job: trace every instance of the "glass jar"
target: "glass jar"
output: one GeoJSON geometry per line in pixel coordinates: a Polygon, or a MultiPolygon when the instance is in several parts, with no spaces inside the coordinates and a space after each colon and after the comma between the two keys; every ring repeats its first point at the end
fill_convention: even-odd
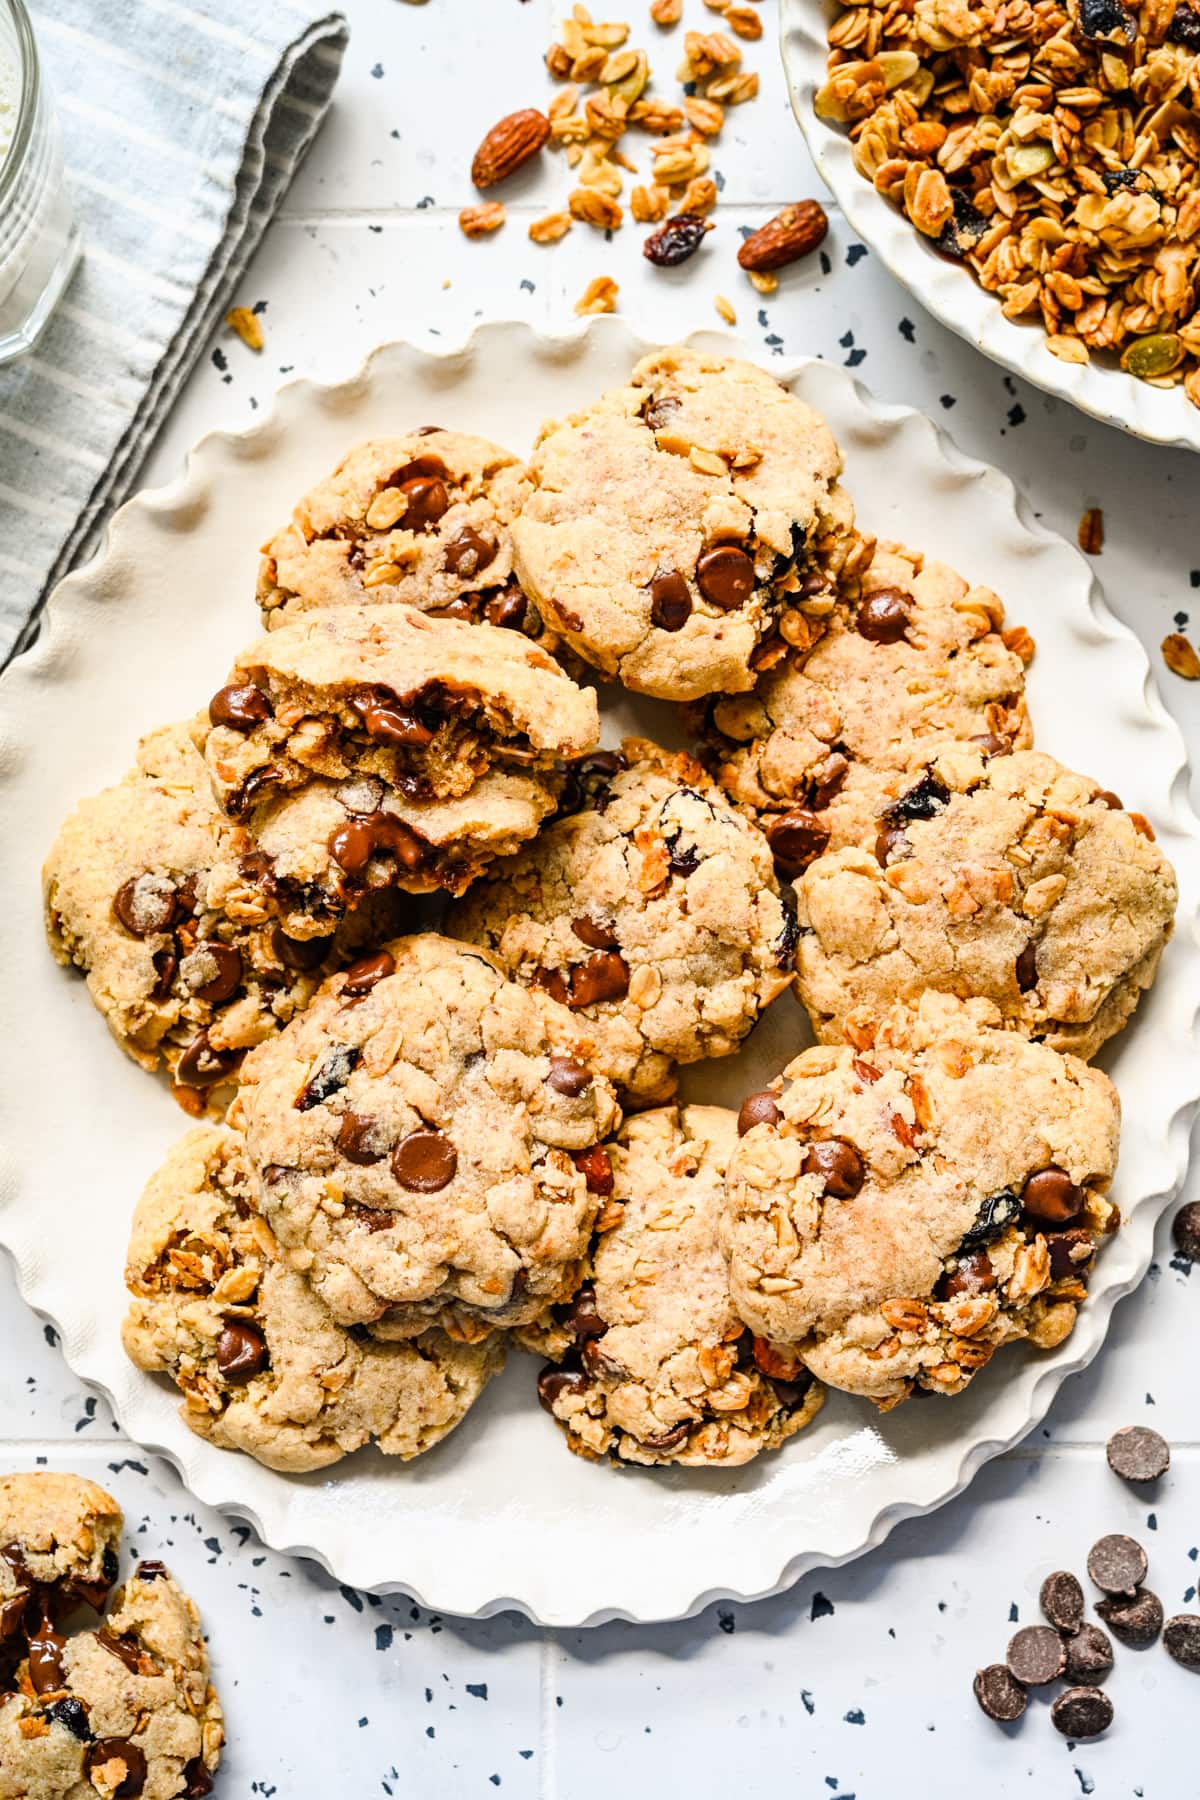
{"type": "Polygon", "coordinates": [[[24,352],[36,341],[76,266],[81,241],[64,178],[59,128],[42,75],[32,28],[23,0],[0,0],[0,364],[24,352]]]}

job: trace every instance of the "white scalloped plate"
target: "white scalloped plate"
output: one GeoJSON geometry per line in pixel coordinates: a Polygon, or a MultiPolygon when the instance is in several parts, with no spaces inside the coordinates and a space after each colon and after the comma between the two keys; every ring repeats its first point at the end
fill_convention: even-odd
{"type": "MultiPolygon", "coordinates": [[[[921,415],[875,403],[842,371],[812,361],[770,366],[827,416],[846,454],[848,483],[867,527],[917,544],[996,588],[1040,640],[1029,689],[1042,745],[1100,778],[1152,819],[1182,878],[1181,920],[1156,987],[1110,1059],[1125,1101],[1126,1129],[1117,1192],[1129,1223],[1101,1256],[1091,1299],[1072,1338],[1054,1354],[1007,1350],[954,1402],[907,1406],[883,1417],[838,1395],[802,1437],[742,1472],[618,1472],[573,1458],[533,1399],[534,1365],[519,1355],[448,1443],[409,1467],[365,1452],[318,1477],[288,1478],[200,1442],[178,1420],[174,1390],[132,1368],[120,1349],[123,1253],[132,1206],[145,1178],[186,1123],[165,1090],[116,1053],[80,982],[54,966],[41,939],[37,868],[60,819],[78,798],[121,774],[141,730],[188,712],[220,683],[237,645],[258,630],[252,594],[258,541],[356,438],[432,421],[475,430],[525,450],[542,418],[572,408],[622,378],[644,346],[614,319],[550,340],[519,324],[483,326],[464,347],[436,354],[390,345],[342,385],[284,387],[272,414],[246,433],[205,437],[175,485],[140,495],[118,512],[100,560],[60,584],[40,639],[0,684],[0,913],[6,936],[0,1021],[0,1229],[27,1301],[58,1326],[70,1367],[108,1396],[131,1437],[168,1456],[200,1499],[249,1519],[269,1545],[314,1556],[346,1584],[401,1588],[440,1610],[469,1615],[514,1606],[549,1624],[680,1617],[719,1596],[752,1597],[780,1588],[810,1567],[846,1561],[881,1541],[900,1518],[932,1509],[962,1489],[982,1462],[1021,1438],[1043,1415],[1064,1379],[1100,1347],[1113,1305],[1147,1270],[1157,1215],[1186,1172],[1188,1124],[1200,1094],[1193,1028],[1200,998],[1200,826],[1187,807],[1184,743],[1152,688],[1145,652],[1107,610],[1080,555],[1026,517],[1007,478],[965,458],[921,415]]],[[[800,1008],[785,995],[740,1057],[691,1072],[690,1097],[733,1102],[768,1079],[806,1041],[800,1008]]],[[[666,709],[609,697],[605,701],[606,738],[634,725],[661,733],[674,723],[666,709]]],[[[702,341],[753,354],[726,336],[707,332],[702,341]]]]}
{"type": "Polygon", "coordinates": [[[849,137],[843,129],[816,116],[814,98],[826,78],[827,28],[842,10],[842,0],[781,0],[781,51],[793,109],[817,167],[853,228],[893,274],[935,318],[1005,367],[1099,420],[1149,442],[1200,450],[1200,410],[1188,400],[1181,386],[1159,390],[1098,361],[1083,365],[1065,363],[1047,351],[1041,326],[1007,320],[995,296],[982,289],[967,271],[941,255],[854,167],[849,137]]]}

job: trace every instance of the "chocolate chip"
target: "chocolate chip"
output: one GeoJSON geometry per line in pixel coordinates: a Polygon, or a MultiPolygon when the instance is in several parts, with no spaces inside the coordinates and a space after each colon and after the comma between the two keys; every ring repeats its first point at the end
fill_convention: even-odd
{"type": "Polygon", "coordinates": [[[185,1785],[182,1800],[202,1800],[213,1792],[214,1780],[211,1772],[201,1756],[196,1756],[188,1761],[183,1770],[185,1785]]]}
{"type": "Polygon", "coordinates": [[[166,1567],[161,1561],[154,1559],[140,1561],[135,1572],[138,1579],[148,1581],[166,1578],[167,1573],[166,1567]]]}
{"type": "Polygon", "coordinates": [[[1166,1473],[1170,1462],[1170,1451],[1166,1440],[1156,1431],[1147,1427],[1131,1426],[1119,1430],[1109,1438],[1106,1449],[1108,1463],[1113,1472],[1125,1480],[1134,1483],[1153,1482],[1166,1473]]]}
{"type": "Polygon", "coordinates": [[[151,998],[156,1001],[164,1000],[169,994],[179,967],[179,957],[174,945],[169,944],[154,952],[151,959],[156,978],[151,998]]]}
{"type": "Polygon", "coordinates": [[[743,606],[753,593],[755,582],[754,562],[743,549],[733,545],[720,545],[702,554],[696,566],[696,583],[704,598],[723,611],[731,611],[743,606]]]}
{"type": "Polygon", "coordinates": [[[66,1644],[66,1638],[56,1631],[50,1618],[44,1615],[28,1638],[28,1673],[33,1690],[39,1695],[55,1691],[63,1686],[62,1654],[66,1644]]]}
{"type": "Polygon", "coordinates": [[[789,970],[793,968],[800,934],[795,908],[785,891],[780,897],[785,919],[784,925],[774,948],[774,959],[777,967],[781,970],[789,970]]]}
{"type": "Polygon", "coordinates": [[[342,1119],[335,1141],[338,1152],[355,1165],[368,1166],[380,1161],[386,1156],[389,1146],[387,1129],[380,1120],[362,1114],[347,1112],[342,1119]]]}
{"type": "Polygon", "coordinates": [[[546,1080],[548,1085],[557,1092],[567,1097],[578,1097],[590,1087],[593,1079],[589,1070],[577,1060],[567,1055],[557,1054],[551,1056],[549,1070],[546,1080]]]}
{"type": "Polygon", "coordinates": [[[637,1440],[643,1448],[656,1453],[662,1453],[679,1445],[687,1438],[691,1427],[687,1422],[683,1422],[661,1433],[643,1437],[637,1440]]]}
{"type": "Polygon", "coordinates": [[[468,525],[446,546],[443,561],[445,569],[456,577],[473,578],[493,561],[498,551],[498,542],[483,535],[468,525]]]}
{"type": "Polygon", "coordinates": [[[1085,1197],[1082,1189],[1074,1184],[1065,1170],[1053,1165],[1032,1175],[1027,1179],[1022,1194],[1022,1204],[1027,1216],[1053,1224],[1064,1224],[1077,1216],[1083,1206],[1085,1197]]]}
{"type": "Polygon", "coordinates": [[[409,530],[425,529],[437,523],[449,508],[450,500],[445,483],[436,475],[432,473],[401,481],[399,485],[407,501],[406,509],[398,524],[409,530]]]}
{"type": "Polygon", "coordinates": [[[774,1125],[780,1122],[783,1116],[772,1093],[765,1090],[749,1095],[743,1102],[739,1110],[737,1124],[738,1136],[744,1136],[758,1124],[774,1125]]]}
{"type": "Polygon", "coordinates": [[[216,1352],[217,1367],[224,1380],[232,1385],[242,1385],[259,1373],[267,1365],[268,1353],[265,1338],[257,1327],[244,1320],[227,1320],[218,1340],[216,1352]]]}
{"type": "Polygon", "coordinates": [[[570,993],[566,979],[560,970],[538,966],[531,975],[531,986],[545,993],[559,1004],[570,1005],[570,993]]]}
{"type": "Polygon", "coordinates": [[[395,695],[385,690],[363,690],[352,697],[351,704],[359,714],[364,728],[370,738],[387,746],[423,748],[432,743],[434,732],[402,704],[395,695]]]}
{"type": "Polygon", "coordinates": [[[1027,1706],[1027,1692],[1004,1664],[993,1664],[977,1671],[973,1685],[975,1696],[980,1707],[988,1717],[998,1722],[1014,1722],[1022,1716],[1027,1706]]]}
{"type": "Polygon", "coordinates": [[[1049,1232],[1045,1239],[1049,1253],[1051,1278],[1056,1281],[1072,1278],[1085,1279],[1095,1252],[1095,1239],[1087,1227],[1075,1227],[1049,1232]]]}
{"type": "Polygon", "coordinates": [[[209,719],[214,726],[223,726],[247,735],[272,715],[273,710],[267,695],[258,687],[252,684],[231,684],[218,691],[209,703],[209,719]]]}
{"type": "Polygon", "coordinates": [[[1106,1633],[1090,1622],[1083,1622],[1067,1640],[1067,1655],[1066,1678],[1073,1683],[1099,1683],[1110,1673],[1113,1665],[1113,1651],[1111,1642],[1106,1633]]]}
{"type": "Polygon", "coordinates": [[[875,837],[874,852],[877,861],[881,867],[886,867],[890,859],[902,846],[907,849],[911,847],[905,834],[903,826],[897,823],[883,825],[875,837]]]}
{"type": "Polygon", "coordinates": [[[236,1066],[238,1058],[235,1052],[217,1050],[211,1045],[206,1032],[200,1032],[190,1042],[176,1066],[174,1073],[176,1082],[182,1085],[201,1088],[216,1084],[230,1075],[236,1066]]]}
{"type": "Polygon", "coordinates": [[[1015,975],[1019,992],[1028,992],[1036,987],[1038,980],[1037,957],[1037,944],[1031,939],[1016,958],[1015,975]]]}
{"type": "Polygon", "coordinates": [[[612,1194],[614,1183],[611,1163],[604,1146],[597,1145],[587,1149],[571,1153],[571,1159],[575,1167],[584,1177],[587,1190],[604,1198],[612,1194]]]}
{"type": "Polygon", "coordinates": [[[940,1301],[991,1291],[996,1285],[996,1279],[990,1259],[983,1248],[958,1256],[954,1270],[944,1270],[936,1286],[936,1298],[940,1301]]]}
{"type": "Polygon", "coordinates": [[[652,623],[661,630],[673,633],[682,629],[692,612],[692,597],[685,578],[677,571],[659,569],[649,583],[652,623]]]}
{"type": "Polygon", "coordinates": [[[167,930],[177,914],[177,891],[174,883],[164,877],[147,872],[125,882],[118,890],[113,900],[113,910],[121,925],[132,935],[140,939],[167,930]]]}
{"type": "Polygon", "coordinates": [[[456,1173],[458,1162],[456,1147],[442,1132],[431,1129],[422,1129],[410,1133],[398,1143],[392,1153],[391,1166],[393,1176],[400,1185],[411,1191],[426,1193],[439,1191],[448,1185],[456,1173]]]}
{"type": "Polygon", "coordinates": [[[1136,1647],[1143,1647],[1155,1641],[1163,1628],[1164,1612],[1160,1599],[1151,1591],[1140,1587],[1131,1595],[1119,1595],[1097,1602],[1095,1610],[1112,1632],[1125,1644],[1136,1647]]]}
{"type": "Polygon", "coordinates": [[[590,1282],[582,1285],[564,1316],[562,1322],[578,1343],[600,1338],[608,1331],[608,1324],[597,1311],[594,1286],[590,1282]]]}
{"type": "Polygon", "coordinates": [[[682,403],[678,396],[666,395],[658,398],[649,397],[642,405],[641,416],[651,431],[656,433],[666,428],[672,419],[680,410],[682,403]]]}
{"type": "Polygon", "coordinates": [[[1113,1721],[1114,1711],[1112,1701],[1101,1689],[1088,1686],[1077,1686],[1065,1691],[1056,1698],[1051,1708],[1051,1722],[1063,1736],[1076,1740],[1094,1738],[1109,1728],[1113,1721]]]}
{"type": "Polygon", "coordinates": [[[53,1704],[47,1709],[50,1717],[62,1725],[78,1740],[85,1743],[91,1741],[92,1733],[87,1712],[82,1702],[74,1696],[70,1696],[53,1704]]]}
{"type": "Polygon", "coordinates": [[[989,733],[973,735],[967,741],[979,748],[986,758],[1011,754],[1013,746],[1009,738],[989,733]]]}
{"type": "Polygon", "coordinates": [[[1025,1627],[1016,1633],[1009,1642],[1006,1657],[1007,1666],[1014,1678],[1026,1687],[1046,1685],[1058,1678],[1065,1669],[1066,1657],[1062,1640],[1057,1631],[1046,1625],[1025,1627]]]}
{"type": "Polygon", "coordinates": [[[575,1009],[622,998],[628,991],[630,976],[629,966],[623,957],[613,949],[595,952],[585,963],[572,968],[570,982],[570,1004],[575,1009]]]}
{"type": "Polygon", "coordinates": [[[331,1047],[294,1102],[295,1109],[304,1112],[323,1103],[345,1086],[361,1057],[360,1046],[342,1044],[331,1047]]]}
{"type": "Polygon", "coordinates": [[[1083,1621],[1085,1602],[1082,1587],[1077,1578],[1070,1572],[1058,1571],[1046,1577],[1042,1584],[1039,1597],[1041,1609],[1045,1617],[1058,1631],[1070,1634],[1077,1632],[1083,1621]]]}
{"type": "Polygon", "coordinates": [[[141,1652],[135,1640],[128,1636],[119,1634],[104,1626],[96,1634],[98,1643],[131,1671],[135,1673],[139,1671],[141,1660],[141,1652]]]}
{"type": "Polygon", "coordinates": [[[125,1765],[125,1775],[115,1787],[106,1783],[103,1791],[109,1800],[133,1800],[142,1793],[147,1776],[147,1764],[145,1755],[141,1748],[126,1737],[111,1737],[94,1741],[89,1747],[84,1758],[84,1773],[89,1776],[113,1762],[120,1761],[125,1765]]]}
{"type": "Polygon", "coordinates": [[[242,957],[236,948],[218,941],[201,941],[185,961],[184,968],[185,978],[197,998],[209,1004],[219,1005],[231,998],[241,984],[243,973],[242,957]],[[200,972],[208,977],[197,987],[188,977],[188,970],[192,963],[192,957],[198,957],[200,972]]]}
{"type": "Polygon", "coordinates": [[[1130,1595],[1135,1592],[1147,1573],[1148,1565],[1145,1551],[1134,1539],[1121,1534],[1112,1534],[1103,1537],[1094,1544],[1088,1555],[1087,1564],[1088,1573],[1093,1582],[1107,1593],[1115,1595],[1130,1595]]]}
{"type": "Polygon", "coordinates": [[[861,1154],[853,1144],[837,1136],[810,1144],[801,1163],[801,1173],[820,1177],[824,1195],[835,1198],[852,1198],[861,1190],[865,1177],[865,1167],[861,1154]]]}
{"type": "Polygon", "coordinates": [[[830,838],[830,829],[814,811],[797,807],[771,819],[765,827],[765,834],[776,863],[784,875],[790,879],[800,874],[825,850],[830,838]]]}
{"type": "Polygon", "coordinates": [[[512,581],[489,598],[484,605],[484,618],[487,623],[497,628],[522,631],[532,624],[534,632],[540,622],[535,615],[531,622],[528,599],[516,582],[512,581]]]}
{"type": "Polygon", "coordinates": [[[880,589],[866,597],[859,605],[855,623],[859,634],[869,641],[890,646],[905,637],[909,620],[911,603],[908,597],[898,589],[880,589]]]}
{"type": "Polygon", "coordinates": [[[330,855],[351,878],[360,876],[365,872],[373,856],[389,852],[399,864],[410,870],[418,868],[424,859],[427,846],[402,820],[385,810],[351,820],[332,834],[329,840],[330,855]]]}
{"type": "Polygon", "coordinates": [[[395,971],[395,961],[390,953],[384,950],[357,959],[346,971],[342,988],[342,995],[357,998],[366,995],[382,980],[391,976],[395,971]]]}
{"type": "Polygon", "coordinates": [[[347,1210],[352,1218],[353,1222],[371,1234],[376,1234],[392,1228],[397,1222],[397,1214],[386,1209],[374,1208],[353,1204],[347,1210]]]}
{"type": "Polygon", "coordinates": [[[287,936],[280,927],[275,927],[271,941],[273,954],[279,962],[289,969],[301,972],[311,971],[321,964],[329,950],[331,939],[320,937],[302,940],[287,936]]]}
{"type": "Polygon", "coordinates": [[[926,771],[919,781],[885,808],[881,816],[886,824],[902,826],[913,821],[927,821],[935,817],[950,801],[950,791],[932,771],[926,771]]]}
{"type": "Polygon", "coordinates": [[[240,817],[252,809],[263,796],[267,789],[286,780],[287,771],[281,764],[269,763],[257,768],[250,773],[236,790],[229,795],[226,801],[226,809],[233,817],[240,817]]]}
{"type": "Polygon", "coordinates": [[[581,915],[571,920],[571,929],[574,936],[591,949],[611,949],[617,946],[618,941],[615,931],[609,926],[586,915],[581,915]]]}
{"type": "Polygon", "coordinates": [[[1200,1669],[1200,1616],[1183,1614],[1174,1616],[1166,1622],[1163,1632],[1164,1646],[1173,1659],[1188,1669],[1200,1669]]]}
{"type": "Polygon", "coordinates": [[[546,1411],[552,1413],[555,1402],[562,1394],[583,1395],[590,1385],[589,1377],[580,1369],[558,1368],[551,1364],[542,1368],[537,1380],[538,1401],[546,1411]]]}
{"type": "Polygon", "coordinates": [[[1193,1201],[1180,1208],[1175,1214],[1172,1227],[1175,1244],[1183,1256],[1192,1261],[1200,1261],[1200,1201],[1193,1201]]]}

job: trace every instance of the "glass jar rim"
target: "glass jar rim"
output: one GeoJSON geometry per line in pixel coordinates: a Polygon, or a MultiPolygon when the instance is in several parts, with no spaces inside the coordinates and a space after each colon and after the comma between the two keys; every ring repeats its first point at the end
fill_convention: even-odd
{"type": "Polygon", "coordinates": [[[16,32],[21,65],[21,85],[16,126],[6,155],[0,165],[0,206],[4,202],[24,162],[37,110],[40,88],[39,65],[36,44],[30,19],[23,0],[0,0],[0,6],[9,12],[16,32]]]}

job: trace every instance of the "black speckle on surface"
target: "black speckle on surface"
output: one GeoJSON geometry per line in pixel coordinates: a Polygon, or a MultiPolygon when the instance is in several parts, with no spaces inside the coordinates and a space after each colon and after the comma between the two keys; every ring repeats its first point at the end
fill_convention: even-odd
{"type": "Polygon", "coordinates": [[[714,170],[712,174],[712,178],[716,187],[719,192],[723,192],[726,184],[722,171],[714,170]]]}
{"type": "Polygon", "coordinates": [[[377,62],[372,67],[370,73],[373,79],[382,79],[384,75],[384,70],[381,63],[377,62]]]}
{"type": "Polygon", "coordinates": [[[43,1325],[43,1333],[45,1341],[50,1348],[57,1348],[59,1344],[59,1340],[58,1333],[51,1324],[47,1323],[43,1325]]]}
{"type": "Polygon", "coordinates": [[[866,359],[867,353],[866,349],[859,347],[850,350],[845,361],[844,367],[853,368],[858,366],[866,359]]]}
{"type": "Polygon", "coordinates": [[[465,1690],[471,1696],[486,1702],[488,1698],[488,1688],[486,1683],[467,1683],[465,1690]]]}
{"type": "Polygon", "coordinates": [[[368,230],[372,233],[377,235],[382,234],[383,228],[381,224],[375,223],[368,223],[368,230]]]}
{"type": "Polygon", "coordinates": [[[1008,1619],[1009,1623],[1017,1623],[1019,1620],[1019,1609],[1017,1603],[1014,1602],[1010,1604],[1008,1619]]]}
{"type": "Polygon", "coordinates": [[[910,344],[915,343],[915,328],[913,322],[906,317],[902,317],[898,324],[898,330],[901,336],[910,344]]]}
{"type": "Polygon", "coordinates": [[[835,1611],[834,1603],[822,1592],[817,1591],[813,1594],[810,1611],[810,1621],[814,1621],[820,1618],[834,1615],[835,1611]]]}
{"type": "Polygon", "coordinates": [[[531,293],[536,292],[536,287],[534,282],[527,278],[523,278],[519,285],[521,290],[531,293]]]}
{"type": "Polygon", "coordinates": [[[1200,569],[1192,569],[1189,573],[1190,586],[1194,589],[1200,589],[1200,569]]]}
{"type": "Polygon", "coordinates": [[[819,253],[819,262],[823,275],[827,276],[831,274],[832,270],[832,264],[827,252],[822,249],[819,253]]]}
{"type": "Polygon", "coordinates": [[[939,397],[939,402],[943,409],[948,411],[956,405],[956,397],[949,394],[944,394],[939,397]]]}
{"type": "Polygon", "coordinates": [[[97,1402],[95,1397],[88,1397],[84,1403],[84,1416],[76,1421],[74,1429],[77,1434],[85,1430],[94,1422],[97,1402]]]}
{"type": "Polygon", "coordinates": [[[840,347],[848,349],[854,345],[855,340],[853,331],[847,331],[839,340],[840,347]]]}
{"type": "Polygon", "coordinates": [[[815,1702],[811,1691],[806,1689],[801,1689],[801,1700],[807,1714],[811,1716],[815,1711],[815,1702]]]}
{"type": "Polygon", "coordinates": [[[1076,1766],[1074,1772],[1079,1782],[1080,1788],[1084,1795],[1089,1795],[1093,1793],[1095,1788],[1095,1783],[1093,1779],[1087,1776],[1076,1766]]]}
{"type": "Polygon", "coordinates": [[[1152,1512],[1147,1515],[1146,1526],[1147,1530],[1152,1531],[1157,1531],[1158,1525],[1156,1513],[1152,1512]]]}
{"type": "Polygon", "coordinates": [[[853,1725],[865,1725],[865,1716],[862,1709],[856,1708],[848,1711],[844,1716],[844,1721],[853,1725]]]}
{"type": "Polygon", "coordinates": [[[1015,428],[1024,423],[1027,415],[1022,405],[1018,404],[1010,408],[1007,416],[1009,425],[1015,428]]]}
{"type": "Polygon", "coordinates": [[[357,1591],[343,1584],[339,1589],[344,1600],[358,1613],[363,1613],[363,1599],[357,1591]]]}
{"type": "Polygon", "coordinates": [[[417,201],[416,206],[416,210],[425,210],[432,207],[436,204],[434,196],[426,195],[417,201]]]}
{"type": "Polygon", "coordinates": [[[848,267],[854,267],[857,263],[868,255],[868,250],[866,246],[860,243],[853,243],[847,247],[845,260],[848,267]]]}
{"type": "Polygon", "coordinates": [[[213,365],[219,372],[224,373],[228,367],[228,362],[224,351],[218,346],[212,350],[211,358],[213,365]]]}
{"type": "Polygon", "coordinates": [[[732,1611],[726,1608],[720,1608],[717,1612],[717,1620],[718,1628],[727,1635],[733,1635],[736,1629],[736,1618],[732,1611]]]}
{"type": "Polygon", "coordinates": [[[390,1649],[393,1642],[393,1627],[388,1624],[381,1624],[376,1627],[375,1634],[375,1650],[382,1652],[390,1649]]]}
{"type": "Polygon", "coordinates": [[[1174,614],[1174,622],[1177,629],[1182,631],[1187,627],[1189,620],[1188,612],[1178,611],[1174,614]]]}

